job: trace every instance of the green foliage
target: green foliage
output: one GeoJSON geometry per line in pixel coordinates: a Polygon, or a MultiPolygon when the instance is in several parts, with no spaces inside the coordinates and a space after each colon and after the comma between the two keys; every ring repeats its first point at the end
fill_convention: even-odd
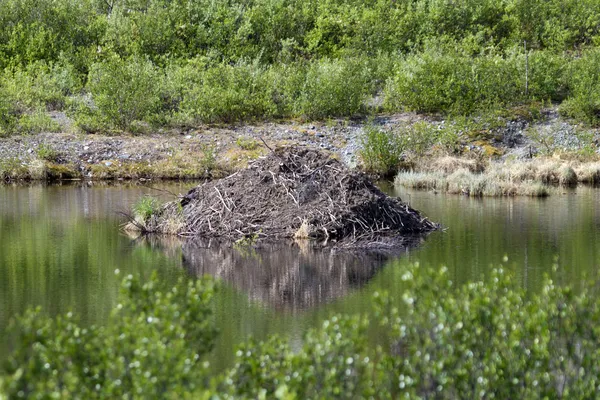
{"type": "Polygon", "coordinates": [[[236,145],[239,147],[243,150],[251,151],[256,149],[262,146],[262,144],[257,140],[253,138],[249,137],[243,137],[241,136],[236,139],[236,145]]]}
{"type": "Polygon", "coordinates": [[[181,281],[171,289],[162,288],[155,274],[148,283],[143,284],[130,276],[123,280],[121,302],[114,310],[107,325],[102,327],[85,327],[80,325],[70,313],[53,319],[43,316],[38,310],[28,312],[18,320],[16,327],[20,335],[18,345],[7,365],[2,389],[11,398],[23,397],[28,398],[64,397],[72,398],[159,397],[201,390],[206,384],[205,379],[208,363],[201,357],[212,349],[216,335],[210,304],[215,288],[214,283],[208,279],[185,282],[181,281]]]}
{"type": "Polygon", "coordinates": [[[217,168],[217,153],[215,147],[209,145],[205,145],[201,148],[202,158],[200,162],[200,166],[204,169],[204,176],[207,176],[213,171],[217,168]]]}
{"type": "Polygon", "coordinates": [[[50,118],[46,111],[63,109],[68,95],[73,94],[81,88],[81,83],[70,65],[57,64],[51,65],[41,62],[37,62],[26,67],[11,68],[4,70],[0,75],[0,134],[5,136],[15,133],[37,133],[45,131],[60,131],[60,126],[50,118]]]}
{"type": "Polygon", "coordinates": [[[459,118],[440,126],[425,122],[421,122],[391,130],[380,129],[372,125],[366,127],[365,132],[360,141],[361,148],[359,153],[365,167],[368,171],[387,176],[395,174],[400,166],[402,159],[408,156],[421,157],[433,149],[448,152],[455,152],[459,146],[461,135],[468,129],[466,119],[459,118]]]}
{"type": "Polygon", "coordinates": [[[18,121],[18,133],[35,134],[45,132],[58,132],[61,130],[61,126],[49,116],[45,111],[39,109],[34,112],[22,115],[18,121]]]}
{"type": "MultiPolygon", "coordinates": [[[[294,100],[293,110],[295,115],[307,117],[311,119],[322,119],[329,116],[351,116],[362,112],[370,89],[369,82],[370,78],[363,62],[359,59],[349,59],[335,60],[323,59],[309,65],[301,88],[294,90],[298,94],[298,98],[294,100]]],[[[290,93],[287,98],[294,98],[294,94],[290,93]]]]}
{"type": "Polygon", "coordinates": [[[568,116],[584,121],[589,124],[594,125],[600,124],[600,71],[597,66],[600,61],[600,52],[597,48],[584,53],[581,58],[572,62],[566,72],[566,80],[572,95],[561,105],[561,112],[568,116]]]}
{"type": "Polygon", "coordinates": [[[439,398],[482,398],[492,394],[499,398],[586,398],[594,393],[598,371],[597,353],[594,349],[598,334],[594,322],[600,317],[597,293],[592,285],[577,296],[571,289],[558,288],[548,279],[542,293],[529,299],[521,288],[516,287],[514,278],[502,268],[495,270],[486,282],[477,282],[454,288],[445,268],[438,272],[424,270],[414,265],[401,276],[406,283],[402,309],[398,308],[385,296],[380,297],[380,313],[382,323],[393,339],[393,351],[389,359],[394,371],[392,386],[411,396],[427,397],[435,394],[439,398]]]}
{"type": "Polygon", "coordinates": [[[406,148],[406,138],[401,136],[396,132],[389,130],[383,130],[371,125],[366,127],[364,135],[361,138],[361,149],[359,153],[365,167],[368,171],[384,175],[390,175],[396,173],[403,153],[406,148]]]}
{"type": "Polygon", "coordinates": [[[169,103],[176,106],[178,112],[175,116],[175,122],[192,124],[222,122],[230,122],[272,117],[278,113],[269,89],[272,84],[265,68],[255,62],[251,63],[241,62],[235,65],[229,65],[221,64],[213,65],[202,59],[195,59],[183,66],[174,66],[169,71],[169,86],[170,92],[166,97],[170,99],[169,103]]]}
{"type": "Polygon", "coordinates": [[[499,55],[485,55],[474,57],[464,53],[453,44],[432,43],[424,52],[411,55],[398,65],[397,70],[386,86],[384,107],[391,110],[404,109],[425,112],[436,112],[441,111],[462,114],[470,114],[476,111],[506,104],[511,104],[523,99],[525,84],[525,58],[518,55],[503,57],[499,55]]]}
{"type": "Polygon", "coordinates": [[[219,389],[233,398],[275,398],[284,391],[288,393],[287,399],[318,398],[382,398],[389,397],[385,387],[379,386],[378,366],[365,355],[367,320],[357,317],[347,317],[335,316],[323,322],[322,328],[308,332],[300,349],[292,350],[289,345],[277,338],[258,344],[251,342],[241,347],[236,354],[236,366],[229,371],[219,389]]]}
{"type": "Polygon", "coordinates": [[[110,127],[115,127],[125,130],[131,127],[135,121],[143,121],[149,119],[158,111],[160,104],[160,90],[161,74],[152,62],[139,57],[133,57],[129,59],[122,59],[118,57],[113,57],[106,61],[92,65],[88,80],[88,85],[94,104],[88,107],[90,115],[97,117],[100,123],[110,127]]]}
{"type": "Polygon", "coordinates": [[[86,132],[105,132],[113,129],[144,133],[156,125],[182,125],[296,117],[318,119],[364,115],[366,111],[379,111],[379,92],[385,85],[383,107],[389,111],[410,110],[451,114],[469,114],[536,101],[566,101],[562,112],[586,123],[597,124],[594,46],[600,44],[600,11],[595,0],[518,0],[512,1],[470,0],[459,3],[451,1],[326,0],[182,1],[150,0],[101,1],[97,0],[4,0],[0,6],[0,87],[0,135],[18,132],[19,114],[41,109],[61,109],[69,102],[78,125],[86,132]],[[70,99],[84,87],[87,97],[70,99]]]}
{"type": "Polygon", "coordinates": [[[162,205],[158,199],[154,197],[146,195],[140,198],[137,202],[133,204],[132,209],[134,217],[138,218],[142,221],[146,221],[161,210],[162,205]]]}
{"type": "Polygon", "coordinates": [[[325,320],[320,328],[309,331],[301,342],[292,346],[282,339],[273,338],[261,343],[251,341],[239,348],[234,366],[209,382],[209,372],[201,357],[213,348],[215,335],[210,302],[216,286],[212,280],[181,282],[171,289],[162,288],[155,275],[146,285],[128,276],[123,282],[121,300],[104,327],[83,327],[69,314],[52,319],[30,310],[15,324],[20,338],[0,380],[0,391],[10,397],[44,398],[48,396],[87,398],[127,397],[134,398],[187,396],[205,398],[215,395],[221,398],[440,398],[593,398],[597,392],[600,363],[597,345],[599,339],[600,303],[597,280],[588,280],[576,291],[556,285],[547,278],[540,293],[526,293],[508,271],[501,267],[490,271],[486,279],[455,286],[446,268],[430,269],[415,264],[398,268],[403,291],[394,298],[387,293],[374,293],[375,310],[369,316],[334,316],[325,320]],[[366,340],[373,329],[383,347],[374,348],[366,340]]]}

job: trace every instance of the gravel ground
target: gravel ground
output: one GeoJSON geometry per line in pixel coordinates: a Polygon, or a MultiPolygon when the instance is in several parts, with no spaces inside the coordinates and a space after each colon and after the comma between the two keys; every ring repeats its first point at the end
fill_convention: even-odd
{"type": "MultiPolygon", "coordinates": [[[[72,133],[46,133],[29,136],[16,136],[0,139],[0,160],[15,159],[27,162],[38,157],[41,149],[50,149],[55,153],[57,162],[73,164],[83,171],[91,165],[127,162],[145,162],[149,163],[182,155],[188,157],[199,154],[208,147],[213,148],[220,158],[237,157],[231,150],[240,148],[240,142],[252,143],[256,146],[262,138],[271,146],[286,144],[299,144],[313,146],[337,152],[350,167],[357,165],[361,139],[365,125],[365,121],[332,120],[325,123],[296,123],[292,122],[272,123],[226,127],[207,127],[181,132],[165,132],[140,136],[125,135],[119,136],[107,136],[72,133]]],[[[584,131],[561,118],[555,109],[547,109],[542,120],[531,124],[520,120],[507,122],[506,127],[496,130],[490,144],[501,149],[504,157],[523,158],[546,151],[550,148],[557,150],[576,150],[589,143],[598,144],[599,131],[584,131]]],[[[412,113],[405,113],[396,115],[376,117],[371,123],[389,129],[422,121],[442,126],[446,121],[435,120],[412,113]]],[[[62,125],[65,131],[72,131],[71,122],[63,113],[55,113],[51,116],[62,125]]]]}

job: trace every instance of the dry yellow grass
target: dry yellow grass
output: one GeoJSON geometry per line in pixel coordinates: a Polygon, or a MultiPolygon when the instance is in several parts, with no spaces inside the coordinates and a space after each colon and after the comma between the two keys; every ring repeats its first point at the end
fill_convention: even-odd
{"type": "Polygon", "coordinates": [[[532,196],[545,196],[551,193],[553,186],[570,187],[579,183],[596,184],[600,183],[600,162],[582,162],[574,160],[563,160],[552,158],[542,158],[524,161],[490,162],[483,171],[478,170],[474,160],[463,160],[452,157],[444,157],[432,161],[420,171],[414,172],[401,172],[396,179],[396,184],[412,188],[432,190],[472,196],[513,196],[517,195],[532,196]]]}

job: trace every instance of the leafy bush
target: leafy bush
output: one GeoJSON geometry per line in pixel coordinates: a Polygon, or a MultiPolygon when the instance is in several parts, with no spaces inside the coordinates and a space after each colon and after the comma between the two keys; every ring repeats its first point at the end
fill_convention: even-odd
{"type": "Polygon", "coordinates": [[[37,133],[45,131],[59,131],[61,127],[47,115],[46,110],[61,110],[67,102],[67,96],[79,90],[81,85],[77,76],[70,65],[64,65],[60,64],[50,65],[43,62],[38,62],[23,68],[16,68],[6,69],[0,76],[0,130],[4,136],[15,133],[37,133]]]}
{"type": "Polygon", "coordinates": [[[150,196],[143,196],[132,206],[132,210],[135,218],[139,218],[141,221],[145,221],[158,212],[161,208],[161,204],[159,200],[154,197],[150,196]]]}
{"type": "Polygon", "coordinates": [[[305,79],[298,98],[294,100],[294,111],[296,115],[305,116],[311,119],[322,119],[328,116],[352,116],[362,111],[365,105],[365,101],[370,90],[368,73],[362,60],[356,59],[342,59],[335,60],[323,59],[309,65],[307,70],[305,79]]]}
{"type": "Polygon", "coordinates": [[[361,148],[359,152],[366,170],[386,176],[396,173],[403,153],[406,148],[406,138],[393,131],[380,129],[374,126],[366,126],[364,135],[361,138],[361,148]]]}
{"type": "Polygon", "coordinates": [[[121,301],[104,327],[81,327],[70,314],[52,319],[33,310],[20,318],[17,325],[20,339],[0,381],[0,391],[10,398],[51,396],[86,398],[128,397],[143,398],[155,396],[205,398],[216,395],[222,398],[440,398],[592,398],[596,395],[600,368],[600,354],[597,350],[600,303],[598,280],[588,280],[576,291],[556,285],[547,278],[540,293],[526,293],[503,267],[492,270],[482,280],[455,285],[446,268],[430,269],[414,265],[396,267],[401,294],[394,298],[387,293],[374,293],[375,309],[369,316],[334,316],[324,321],[321,327],[308,332],[301,343],[292,347],[281,339],[272,338],[262,343],[249,342],[238,349],[234,366],[209,381],[207,365],[201,358],[213,347],[215,334],[210,303],[215,287],[210,279],[180,283],[171,289],[160,287],[155,276],[146,285],[130,277],[123,281],[121,301]],[[373,348],[366,338],[374,332],[379,346],[373,348]]]}
{"type": "Polygon", "coordinates": [[[228,122],[273,117],[276,113],[276,108],[269,90],[271,85],[266,73],[266,69],[258,64],[242,62],[235,65],[211,64],[205,60],[197,59],[181,67],[176,66],[169,71],[169,76],[171,92],[168,96],[179,110],[176,121],[195,124],[200,123],[228,122]]]}
{"type": "Polygon", "coordinates": [[[111,127],[116,127],[123,130],[129,129],[134,121],[145,121],[151,118],[158,111],[160,106],[161,74],[157,67],[151,62],[139,57],[134,57],[127,59],[122,59],[118,57],[113,57],[104,62],[93,64],[90,71],[87,85],[93,100],[93,105],[87,107],[87,114],[85,106],[82,114],[95,116],[101,124],[111,127]]]}
{"type": "Polygon", "coordinates": [[[594,321],[600,317],[598,297],[594,285],[577,295],[571,289],[559,288],[548,279],[541,293],[530,298],[516,286],[513,277],[503,269],[494,270],[486,282],[474,282],[455,288],[445,268],[438,272],[423,270],[416,265],[402,273],[402,280],[406,282],[402,308],[398,308],[385,296],[380,297],[380,310],[384,327],[390,332],[394,343],[390,361],[393,365],[392,387],[399,388],[401,393],[413,396],[427,397],[435,394],[444,398],[468,398],[493,396],[499,398],[554,398],[558,397],[585,398],[596,391],[598,366],[596,347],[598,336],[594,321]]]}
{"type": "Polygon", "coordinates": [[[82,327],[71,314],[51,319],[41,314],[39,310],[29,312],[19,319],[16,326],[20,334],[18,346],[7,364],[2,390],[11,398],[28,398],[65,397],[70,398],[161,397],[191,391],[201,391],[206,384],[205,379],[208,364],[201,358],[213,348],[216,334],[210,304],[215,288],[214,283],[208,279],[179,283],[171,289],[161,288],[155,275],[147,284],[128,276],[123,282],[121,301],[114,310],[106,326],[82,327]]]}
{"type": "Polygon", "coordinates": [[[301,348],[295,351],[287,344],[278,338],[272,338],[266,342],[258,344],[251,342],[240,347],[236,354],[236,364],[228,373],[218,389],[234,398],[312,398],[316,396],[323,398],[384,398],[389,397],[386,386],[380,386],[379,368],[366,354],[367,343],[366,336],[368,321],[362,318],[334,316],[324,322],[321,329],[310,330],[305,337],[301,348]]]}
{"type": "Polygon", "coordinates": [[[524,98],[525,88],[525,56],[516,55],[505,57],[498,55],[487,55],[472,57],[462,53],[451,45],[437,43],[430,45],[423,53],[410,55],[400,62],[393,77],[389,80],[384,92],[384,106],[391,111],[406,109],[423,112],[448,112],[462,114],[468,114],[494,106],[517,103],[524,98]]]}
{"type": "Polygon", "coordinates": [[[60,124],[55,121],[44,111],[39,109],[35,111],[24,115],[19,118],[17,131],[20,133],[31,134],[35,134],[45,132],[60,132],[61,128],[60,124]]]}
{"type": "Polygon", "coordinates": [[[570,94],[566,101],[561,105],[561,112],[568,116],[584,121],[589,124],[597,126],[600,122],[600,72],[597,67],[600,62],[600,51],[596,49],[587,52],[579,59],[571,63],[566,72],[567,77],[566,79],[570,94]]]}

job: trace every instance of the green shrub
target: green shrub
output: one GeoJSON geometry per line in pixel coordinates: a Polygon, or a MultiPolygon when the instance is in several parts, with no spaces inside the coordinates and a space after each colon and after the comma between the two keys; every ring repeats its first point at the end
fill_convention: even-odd
{"type": "Polygon", "coordinates": [[[397,132],[380,129],[372,125],[366,127],[364,135],[361,138],[361,148],[359,152],[361,158],[364,166],[367,171],[387,176],[396,173],[403,153],[406,149],[407,142],[405,137],[400,136],[397,132]]]}
{"type": "Polygon", "coordinates": [[[270,85],[265,68],[256,63],[241,62],[235,65],[211,64],[204,60],[198,59],[180,67],[175,66],[169,70],[169,79],[171,91],[167,97],[171,103],[175,105],[178,112],[175,118],[176,122],[181,122],[194,124],[201,123],[230,122],[246,120],[269,118],[276,114],[276,108],[269,90],[270,85]]]}
{"type": "Polygon", "coordinates": [[[218,390],[236,398],[389,398],[388,388],[381,385],[378,367],[366,354],[366,336],[368,320],[357,317],[334,316],[323,322],[322,328],[312,330],[305,335],[301,348],[293,350],[283,341],[277,338],[258,344],[251,342],[240,347],[236,354],[235,366],[226,375],[218,390]]]}
{"type": "Polygon", "coordinates": [[[123,280],[120,302],[113,311],[107,325],[86,327],[80,325],[71,313],[52,319],[41,314],[39,310],[28,312],[18,320],[16,327],[20,335],[18,345],[6,366],[2,390],[10,398],[106,398],[125,397],[142,398],[172,396],[192,391],[201,391],[207,384],[205,380],[208,364],[202,357],[212,349],[216,334],[210,304],[215,288],[214,283],[208,279],[180,283],[171,288],[161,287],[155,274],[148,283],[143,284],[130,276],[123,280]]]}
{"type": "Polygon", "coordinates": [[[309,64],[302,86],[299,90],[295,88],[294,92],[299,95],[296,99],[293,93],[288,98],[294,99],[294,113],[298,116],[304,116],[311,119],[322,119],[326,117],[347,116],[352,116],[364,111],[365,102],[370,91],[369,72],[361,59],[339,59],[335,60],[323,59],[309,64]]]}
{"type": "Polygon", "coordinates": [[[135,218],[140,218],[139,219],[144,222],[161,210],[162,205],[159,200],[154,197],[150,196],[143,196],[132,206],[132,210],[135,218]]]}
{"type": "Polygon", "coordinates": [[[44,111],[38,109],[38,110],[22,115],[17,122],[18,125],[16,129],[19,133],[34,134],[45,132],[60,132],[61,128],[60,124],[55,121],[44,111]]]}
{"type": "Polygon", "coordinates": [[[104,326],[82,327],[71,314],[50,319],[37,311],[30,311],[18,319],[16,346],[0,377],[0,393],[9,397],[128,398],[169,397],[208,398],[212,395],[221,398],[428,398],[446,399],[467,398],[592,398],[596,396],[600,366],[599,340],[600,304],[598,280],[586,279],[577,290],[558,286],[547,278],[538,293],[527,293],[511,273],[501,267],[487,272],[487,276],[472,282],[456,284],[445,267],[435,270],[417,265],[395,266],[399,292],[395,297],[385,293],[374,293],[374,311],[367,316],[332,316],[293,346],[275,337],[261,343],[250,342],[239,347],[234,366],[222,374],[210,376],[204,356],[213,348],[216,334],[210,303],[215,290],[215,283],[207,278],[197,281],[181,282],[169,289],[159,284],[156,275],[145,285],[129,276],[123,281],[120,301],[104,326]],[[367,340],[368,335],[375,335],[378,346],[374,347],[367,340]]]}
{"type": "Polygon", "coordinates": [[[393,77],[389,79],[384,92],[384,105],[390,112],[404,109],[422,112],[439,112],[463,114],[470,114],[476,111],[507,104],[517,104],[525,98],[525,57],[519,54],[503,57],[499,55],[485,55],[474,57],[463,54],[452,45],[436,44],[428,47],[424,52],[411,55],[400,61],[393,77]]]}
{"type": "Polygon", "coordinates": [[[400,309],[383,295],[380,310],[385,330],[391,334],[393,346],[390,358],[392,374],[392,387],[401,389],[397,392],[409,396],[448,398],[480,398],[492,395],[496,398],[585,398],[595,394],[599,370],[596,347],[598,333],[594,323],[600,316],[600,310],[596,288],[591,285],[577,296],[571,289],[558,288],[548,279],[541,294],[530,297],[516,285],[513,277],[503,269],[494,270],[489,278],[482,282],[469,283],[455,288],[446,268],[439,271],[424,271],[416,265],[401,274],[406,287],[402,297],[403,305],[400,309]]]}
{"type": "Polygon", "coordinates": [[[567,116],[583,121],[588,124],[597,126],[600,122],[600,71],[597,66],[600,64],[600,50],[594,49],[588,51],[579,59],[572,62],[566,71],[566,78],[569,91],[569,96],[565,102],[561,105],[560,111],[567,116]]]}
{"type": "Polygon", "coordinates": [[[153,115],[159,111],[162,74],[152,62],[139,57],[124,59],[113,57],[104,62],[93,64],[90,71],[87,86],[92,96],[93,104],[89,106],[83,105],[83,109],[75,116],[82,115],[90,115],[96,118],[100,124],[109,127],[114,127],[124,130],[129,129],[134,121],[148,121],[153,115]]]}

